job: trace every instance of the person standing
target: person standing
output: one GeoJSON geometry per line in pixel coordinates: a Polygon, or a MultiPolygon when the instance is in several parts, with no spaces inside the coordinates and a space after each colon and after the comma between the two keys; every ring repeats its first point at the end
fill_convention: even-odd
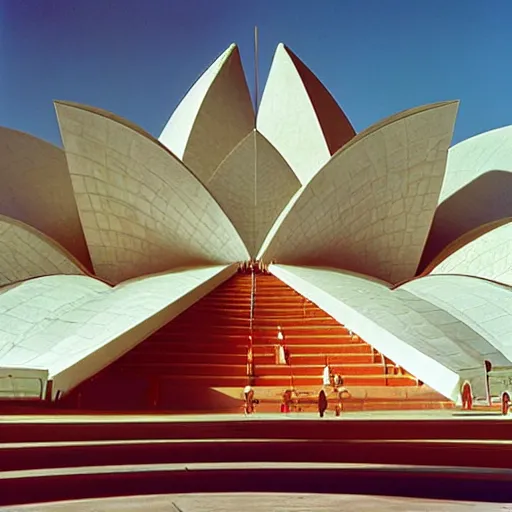
{"type": "Polygon", "coordinates": [[[256,400],[254,400],[254,391],[250,385],[247,385],[244,389],[244,414],[247,415],[254,413],[254,405],[256,402],[256,400]]]}
{"type": "Polygon", "coordinates": [[[324,389],[322,388],[319,394],[318,399],[318,409],[320,417],[323,418],[326,410],[327,410],[328,404],[327,397],[324,389]]]}
{"type": "Polygon", "coordinates": [[[276,353],[276,364],[280,365],[287,364],[287,360],[285,348],[284,334],[282,331],[281,326],[278,326],[277,338],[276,353]]]}
{"type": "Polygon", "coordinates": [[[253,350],[252,341],[252,337],[250,334],[249,339],[249,343],[247,353],[247,375],[251,381],[254,377],[254,361],[253,350]]]}
{"type": "Polygon", "coordinates": [[[323,370],[322,381],[323,386],[328,388],[331,384],[331,372],[330,367],[326,361],[326,364],[323,370]]]}
{"type": "Polygon", "coordinates": [[[335,411],[336,416],[340,416],[342,411],[343,411],[343,400],[346,398],[350,398],[351,396],[347,388],[343,387],[342,387],[335,389],[337,396],[337,403],[335,411]]]}

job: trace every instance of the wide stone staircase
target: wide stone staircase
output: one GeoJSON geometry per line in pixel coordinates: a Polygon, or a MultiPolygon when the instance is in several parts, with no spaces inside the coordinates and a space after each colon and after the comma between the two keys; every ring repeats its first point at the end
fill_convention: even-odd
{"type": "MultiPolygon", "coordinates": [[[[296,389],[299,396],[299,408],[304,411],[316,408],[316,398],[322,385],[322,373],[327,362],[333,373],[340,374],[351,395],[345,402],[345,410],[377,409],[440,408],[451,407],[450,403],[440,395],[422,384],[375,349],[308,300],[303,297],[274,276],[265,274],[256,274],[253,331],[253,343],[255,358],[255,384],[257,392],[263,403],[280,403],[280,396],[285,389],[296,389]],[[275,353],[278,326],[281,327],[290,356],[290,365],[276,364],[275,353]]],[[[332,391],[329,396],[329,401],[334,403],[336,394],[332,391]]]]}
{"type": "Polygon", "coordinates": [[[252,276],[248,274],[237,274],[133,349],[92,379],[78,387],[63,401],[63,405],[88,409],[151,410],[195,411],[200,410],[221,411],[240,410],[239,393],[247,383],[246,370],[247,349],[249,338],[252,276]],[[236,397],[215,390],[219,387],[238,391],[236,397]]]}
{"type": "MultiPolygon", "coordinates": [[[[260,412],[276,412],[280,410],[281,396],[286,389],[296,388],[299,397],[296,410],[314,411],[318,393],[322,385],[322,370],[327,360],[334,372],[341,374],[351,395],[344,404],[347,410],[447,408],[451,403],[398,367],[373,348],[310,302],[273,276],[260,273],[238,273],[215,290],[96,376],[77,388],[61,402],[63,408],[111,410],[166,410],[180,412],[241,412],[243,388],[248,382],[247,367],[247,352],[252,331],[255,373],[253,381],[260,412]],[[281,326],[291,357],[290,366],[276,364],[275,353],[277,326],[281,326]],[[251,325],[251,297],[254,296],[253,321],[251,325]]],[[[336,394],[330,393],[329,400],[334,404],[336,394]]]]}

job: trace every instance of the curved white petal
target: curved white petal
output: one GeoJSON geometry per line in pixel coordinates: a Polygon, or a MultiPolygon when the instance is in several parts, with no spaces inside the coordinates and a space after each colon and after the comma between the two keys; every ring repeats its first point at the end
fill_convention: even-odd
{"type": "Polygon", "coordinates": [[[84,274],[85,270],[74,258],[56,243],[40,232],[20,222],[0,214],[0,286],[41,276],[56,274],[84,274]]]}
{"type": "Polygon", "coordinates": [[[211,175],[226,156],[254,127],[254,113],[251,99],[240,59],[238,48],[233,44],[212,64],[193,86],[175,110],[158,139],[185,163],[203,183],[207,182],[211,175]]]}
{"type": "Polygon", "coordinates": [[[231,220],[245,243],[251,255],[255,256],[263,241],[279,214],[287,204],[292,196],[300,187],[300,183],[288,165],[272,145],[258,131],[252,131],[226,158],[212,176],[206,186],[231,220]]]}
{"type": "Polygon", "coordinates": [[[424,269],[443,249],[466,233],[485,224],[501,219],[512,216],[512,125],[478,135],[457,144],[449,150],[445,176],[436,213],[420,265],[420,270],[424,269]]]}
{"type": "Polygon", "coordinates": [[[452,147],[449,151],[444,182],[439,199],[440,204],[465,186],[484,174],[493,171],[501,171],[512,172],[512,125],[480,134],[458,143],[452,147]]]}
{"type": "Polygon", "coordinates": [[[486,279],[506,284],[512,286],[512,218],[505,222],[500,222],[498,226],[467,243],[462,247],[453,252],[431,270],[431,274],[462,274],[486,279]]]}
{"type": "Polygon", "coordinates": [[[77,258],[83,264],[90,268],[90,260],[72,189],[65,155],[63,150],[47,142],[27,134],[0,126],[0,213],[34,227],[58,243],[77,258]]]}
{"type": "Polygon", "coordinates": [[[435,209],[444,173],[447,152],[452,135],[458,102],[446,102],[413,109],[387,119],[360,134],[338,152],[305,188],[292,207],[263,255],[263,259],[284,264],[326,266],[341,268],[395,282],[411,277],[415,274],[435,209]]]}
{"type": "Polygon", "coordinates": [[[284,157],[303,184],[308,182],[333,154],[354,136],[355,132],[345,115],[330,94],[310,70],[284,45],[280,44],[276,50],[257,115],[257,128],[276,148],[284,157]]]}
{"type": "MultiPolygon", "coordinates": [[[[438,392],[454,400],[458,397],[460,376],[466,369],[483,367],[483,362],[486,358],[496,365],[510,364],[512,354],[507,357],[493,345],[493,340],[462,320],[449,308],[441,307],[432,301],[421,298],[402,287],[392,291],[387,285],[365,277],[333,269],[303,268],[278,265],[270,265],[270,271],[284,282],[316,304],[329,314],[355,332],[368,343],[438,392]]],[[[418,283],[424,279],[419,279],[413,282],[418,283]]]]}
{"type": "Polygon", "coordinates": [[[118,282],[137,276],[159,272],[185,266],[229,263],[246,259],[248,253],[239,235],[221,208],[204,187],[185,166],[164,147],[140,129],[111,114],[90,107],[58,102],[56,108],[78,208],[96,274],[113,282],[118,282]]]}
{"type": "Polygon", "coordinates": [[[466,324],[505,356],[508,360],[512,362],[512,288],[473,277],[453,275],[432,275],[411,281],[401,286],[396,290],[405,290],[443,309],[466,324]]]}
{"type": "Polygon", "coordinates": [[[21,283],[0,294],[0,367],[47,369],[53,382],[52,393],[66,392],[103,369],[178,315],[233,274],[235,267],[216,266],[177,271],[135,280],[112,288],[92,278],[81,276],[50,276],[21,283]]]}

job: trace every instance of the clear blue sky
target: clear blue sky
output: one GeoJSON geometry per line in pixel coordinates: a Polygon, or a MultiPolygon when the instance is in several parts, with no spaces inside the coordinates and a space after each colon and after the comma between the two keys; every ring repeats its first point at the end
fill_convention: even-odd
{"type": "Polygon", "coordinates": [[[232,41],[239,45],[249,82],[253,83],[253,26],[258,25],[260,33],[260,71],[262,84],[267,75],[274,49],[279,42],[289,45],[330,90],[358,131],[397,111],[440,100],[461,99],[454,141],[459,141],[477,133],[512,123],[512,0],[241,0],[0,0],[0,124],[30,133],[60,145],[60,138],[52,103],[53,99],[71,100],[104,108],[128,118],[157,137],[175,107],[198,76],[232,41]]]}

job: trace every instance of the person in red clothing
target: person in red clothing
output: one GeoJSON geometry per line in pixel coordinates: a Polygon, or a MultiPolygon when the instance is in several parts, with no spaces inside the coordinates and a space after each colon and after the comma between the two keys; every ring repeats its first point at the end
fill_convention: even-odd
{"type": "Polygon", "coordinates": [[[292,390],[288,389],[283,393],[281,409],[282,414],[283,413],[288,413],[291,411],[292,399],[292,390]]]}

